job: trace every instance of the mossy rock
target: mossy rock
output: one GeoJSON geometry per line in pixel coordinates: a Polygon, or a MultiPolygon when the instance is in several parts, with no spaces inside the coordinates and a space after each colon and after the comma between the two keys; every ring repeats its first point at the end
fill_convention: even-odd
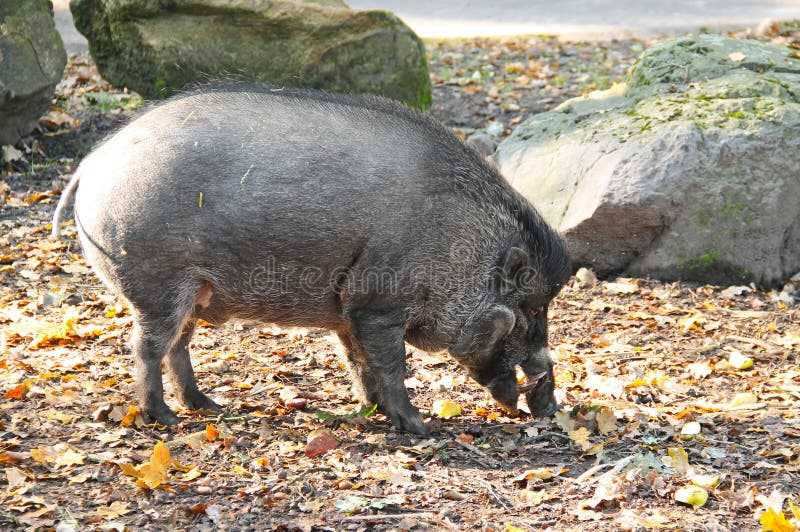
{"type": "Polygon", "coordinates": [[[55,86],[62,78],[67,59],[63,43],[55,28],[49,0],[0,0],[0,144],[13,144],[35,127],[39,117],[46,112],[53,95],[55,86]]]}
{"type": "Polygon", "coordinates": [[[128,87],[148,98],[161,98],[194,83],[226,78],[264,82],[279,86],[303,86],[345,93],[368,93],[386,96],[424,110],[431,104],[431,89],[424,47],[420,39],[393,14],[383,11],[353,11],[337,0],[296,1],[277,0],[72,0],[71,7],[77,28],[87,37],[91,53],[104,77],[115,85],[128,87]]]}
{"type": "Polygon", "coordinates": [[[800,143],[800,62],[791,48],[748,40],[737,40],[715,35],[701,35],[670,40],[643,52],[626,81],[610,89],[567,101],[552,112],[536,115],[520,125],[498,149],[496,159],[507,178],[564,234],[576,264],[591,266],[601,273],[623,272],[668,280],[685,279],[719,283],[752,281],[773,285],[800,270],[800,143]]]}

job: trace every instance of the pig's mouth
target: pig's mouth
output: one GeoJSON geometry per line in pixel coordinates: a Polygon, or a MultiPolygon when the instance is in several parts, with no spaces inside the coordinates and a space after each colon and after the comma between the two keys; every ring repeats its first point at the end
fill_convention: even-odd
{"type": "Polygon", "coordinates": [[[541,373],[528,377],[526,384],[519,386],[519,392],[527,394],[536,389],[540,385],[541,381],[547,377],[547,372],[541,372],[541,373]]]}
{"type": "Polygon", "coordinates": [[[524,385],[520,386],[520,392],[525,394],[527,403],[532,415],[539,417],[550,417],[558,411],[559,406],[553,394],[554,385],[551,372],[546,371],[528,377],[528,382],[524,385]]]}

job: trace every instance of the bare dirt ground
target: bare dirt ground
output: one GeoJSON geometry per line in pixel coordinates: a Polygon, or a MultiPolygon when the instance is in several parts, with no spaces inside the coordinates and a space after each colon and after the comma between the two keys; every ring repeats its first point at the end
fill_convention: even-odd
{"type": "MultiPolygon", "coordinates": [[[[287,331],[260,325],[201,326],[190,345],[201,388],[226,407],[221,415],[182,411],[185,421],[173,428],[144,425],[131,399],[133,362],[124,344],[131,322],[125,307],[98,282],[80,256],[73,223],[66,223],[60,242],[45,239],[58,192],[90,145],[140,105],[139,98],[104,84],[87,58],[73,57],[41,131],[9,151],[0,184],[0,392],[0,529],[114,530],[415,529],[555,530],[618,529],[752,530],[794,530],[800,484],[800,306],[791,283],[782,291],[658,282],[643,279],[571,280],[551,308],[551,338],[562,410],[554,419],[506,418],[476,383],[445,356],[410,350],[407,387],[435,430],[429,439],[395,432],[381,414],[361,409],[350,399],[349,380],[338,359],[336,342],[324,331],[287,331]]],[[[548,38],[430,43],[437,116],[464,133],[500,120],[505,133],[527,113],[550,108],[565,98],[618,80],[645,42],[619,41],[607,45],[562,45],[548,38]]]]}

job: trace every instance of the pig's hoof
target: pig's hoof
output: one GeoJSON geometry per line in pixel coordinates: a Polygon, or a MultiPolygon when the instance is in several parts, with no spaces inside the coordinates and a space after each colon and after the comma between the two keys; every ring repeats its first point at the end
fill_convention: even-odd
{"type": "Polygon", "coordinates": [[[417,412],[412,414],[404,414],[390,415],[391,422],[397,429],[422,436],[428,436],[430,432],[429,428],[425,426],[421,417],[417,412]]]}
{"type": "Polygon", "coordinates": [[[147,419],[145,420],[153,423],[159,423],[163,425],[170,426],[178,424],[180,419],[170,408],[165,406],[160,408],[148,408],[143,411],[144,415],[147,419]]]}
{"type": "Polygon", "coordinates": [[[197,390],[184,394],[180,399],[182,404],[187,408],[193,410],[207,410],[216,411],[221,410],[221,406],[219,405],[199,390],[197,390]]]}

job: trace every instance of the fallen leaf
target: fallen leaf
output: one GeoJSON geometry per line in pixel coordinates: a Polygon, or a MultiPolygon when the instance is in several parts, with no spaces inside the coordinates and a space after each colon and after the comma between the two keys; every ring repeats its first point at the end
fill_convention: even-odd
{"type": "Polygon", "coordinates": [[[772,508],[767,508],[761,515],[759,518],[759,522],[761,525],[762,532],[795,532],[797,529],[785,516],[782,511],[777,511],[772,508]]]}
{"type": "Polygon", "coordinates": [[[753,359],[744,355],[737,350],[733,350],[729,355],[728,362],[730,366],[736,369],[741,370],[750,369],[753,365],[753,359]]]}
{"type": "Polygon", "coordinates": [[[439,417],[447,419],[461,415],[462,411],[461,406],[456,402],[449,400],[440,400],[435,401],[432,408],[432,412],[439,417]]]}
{"type": "Polygon", "coordinates": [[[692,421],[684,424],[681,430],[681,436],[688,437],[692,437],[700,434],[701,430],[701,426],[699,422],[692,421]]]}
{"type": "Polygon", "coordinates": [[[138,414],[139,416],[140,410],[136,405],[132,405],[128,407],[127,412],[120,421],[120,425],[124,427],[131,427],[134,423],[138,414]]]}
{"type": "Polygon", "coordinates": [[[595,418],[598,425],[598,430],[604,435],[617,431],[617,422],[615,414],[611,408],[604,406],[598,411],[595,418]]]}
{"type": "Polygon", "coordinates": [[[6,391],[3,397],[8,400],[20,400],[24,399],[28,392],[30,388],[31,383],[28,379],[18,385],[6,391]]]}
{"type": "Polygon", "coordinates": [[[721,481],[721,477],[719,475],[707,474],[702,474],[692,473],[688,477],[692,484],[708,489],[713,489],[717,487],[721,481]]]}
{"type": "Polygon", "coordinates": [[[336,437],[327,429],[317,429],[308,434],[305,450],[306,456],[313,458],[321,455],[337,447],[339,443],[336,437]]]}
{"type": "Polygon", "coordinates": [[[692,485],[687,485],[676,490],[674,497],[676,501],[693,506],[695,508],[702,507],[707,501],[708,497],[708,493],[703,487],[692,485]]]}
{"type": "Polygon", "coordinates": [[[746,57],[745,53],[739,52],[733,52],[728,55],[728,56],[731,61],[735,62],[739,62],[743,61],[746,57]]]}
{"type": "Polygon", "coordinates": [[[8,483],[7,489],[11,491],[25,484],[27,479],[27,475],[21,470],[15,467],[9,467],[5,469],[6,478],[8,483]]]}
{"type": "Polygon", "coordinates": [[[182,475],[181,480],[186,481],[190,481],[202,476],[202,472],[198,467],[194,467],[182,475]]]}
{"type": "Polygon", "coordinates": [[[531,480],[548,480],[558,475],[558,473],[547,467],[540,468],[527,470],[514,478],[513,481],[516,484],[524,484],[531,480]]]}
{"type": "Polygon", "coordinates": [[[106,520],[111,520],[130,512],[128,508],[129,504],[127,502],[115,501],[109,505],[96,508],[95,513],[96,516],[106,520]]]}
{"type": "Polygon", "coordinates": [[[150,489],[154,489],[165,484],[168,478],[168,468],[172,462],[169,450],[165,444],[160,441],[154,447],[150,460],[137,467],[130,464],[121,464],[120,467],[124,474],[137,478],[137,485],[141,487],[146,487],[150,489]]]}
{"type": "Polygon", "coordinates": [[[208,423],[205,428],[205,438],[207,442],[213,442],[219,437],[220,433],[216,426],[212,423],[208,423]]]}
{"type": "Polygon", "coordinates": [[[681,475],[686,475],[689,469],[688,453],[681,447],[672,447],[668,449],[668,455],[662,458],[662,462],[667,466],[673,469],[681,475]]]}

